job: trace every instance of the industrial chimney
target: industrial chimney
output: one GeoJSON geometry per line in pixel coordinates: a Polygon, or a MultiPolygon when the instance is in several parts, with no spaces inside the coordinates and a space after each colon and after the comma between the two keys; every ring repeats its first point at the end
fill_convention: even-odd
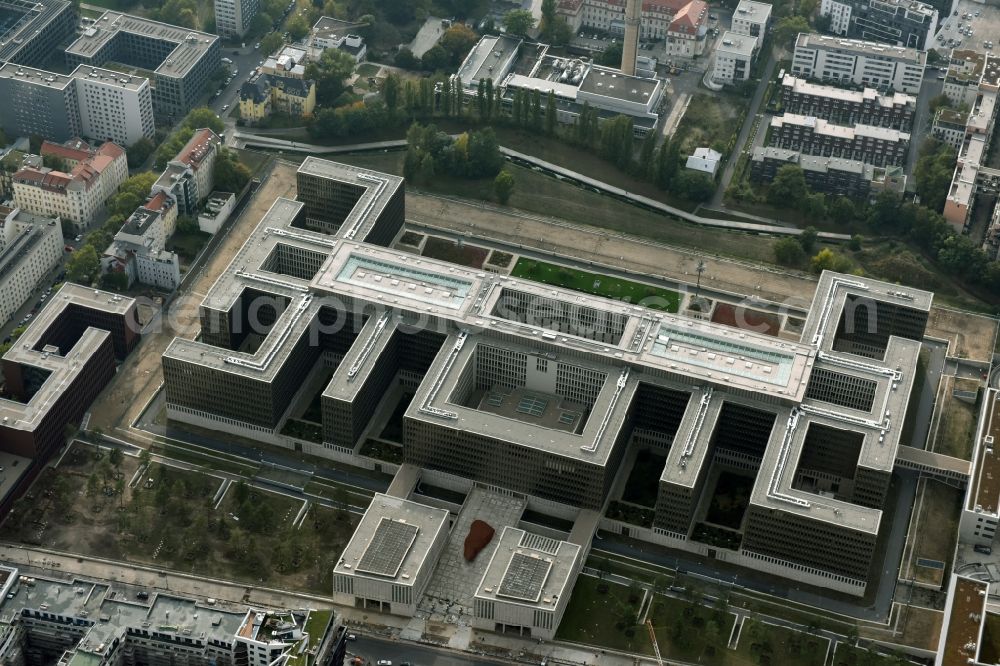
{"type": "Polygon", "coordinates": [[[639,31],[641,0],[627,0],[625,15],[625,27],[621,69],[624,74],[634,76],[636,68],[637,47],[639,31]]]}

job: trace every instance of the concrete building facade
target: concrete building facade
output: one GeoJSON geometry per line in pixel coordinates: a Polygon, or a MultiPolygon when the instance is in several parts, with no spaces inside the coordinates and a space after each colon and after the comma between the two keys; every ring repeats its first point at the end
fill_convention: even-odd
{"type": "Polygon", "coordinates": [[[249,29],[251,22],[260,10],[260,0],[214,0],[214,4],[217,33],[223,37],[238,38],[244,36],[249,29]]]}
{"type": "Polygon", "coordinates": [[[786,113],[772,118],[768,142],[770,146],[799,151],[803,154],[848,159],[878,166],[901,166],[905,163],[910,137],[909,133],[889,128],[858,124],[849,127],[833,124],[816,117],[786,113]]]}
{"type": "Polygon", "coordinates": [[[917,0],[821,0],[820,13],[831,18],[830,31],[836,35],[923,50],[930,48],[937,29],[939,17],[938,10],[931,5],[917,0]]]}
{"type": "Polygon", "coordinates": [[[756,146],[753,151],[750,163],[750,178],[755,182],[771,182],[781,167],[790,164],[798,165],[802,170],[807,184],[812,190],[831,195],[843,196],[859,201],[867,200],[875,177],[875,167],[860,161],[841,158],[803,155],[797,151],[779,148],[756,146]]]}
{"type": "Polygon", "coordinates": [[[888,46],[876,43],[801,32],[797,37],[791,70],[796,76],[837,84],[847,84],[901,92],[913,95],[919,94],[926,64],[926,52],[915,48],[888,46]]]}
{"type": "Polygon", "coordinates": [[[727,85],[737,84],[749,80],[752,72],[752,65],[759,47],[760,38],[727,31],[723,34],[715,51],[715,60],[712,78],[714,82],[727,85]]]}
{"type": "Polygon", "coordinates": [[[0,325],[5,324],[20,307],[30,299],[47,274],[58,265],[63,253],[63,246],[61,225],[58,219],[36,216],[17,209],[0,206],[0,325]]]}
{"type": "Polygon", "coordinates": [[[916,97],[903,93],[884,95],[872,88],[865,88],[860,91],[846,90],[831,86],[814,84],[787,73],[781,81],[780,99],[782,112],[815,117],[841,125],[861,124],[910,131],[917,102],[916,97]]]}

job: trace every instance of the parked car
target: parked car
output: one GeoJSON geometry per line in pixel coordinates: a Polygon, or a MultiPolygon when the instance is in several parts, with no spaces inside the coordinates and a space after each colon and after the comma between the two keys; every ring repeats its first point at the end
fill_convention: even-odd
{"type": "Polygon", "coordinates": [[[993,552],[991,546],[982,545],[976,544],[978,545],[974,545],[974,551],[981,554],[989,555],[993,552]]]}
{"type": "Polygon", "coordinates": [[[392,661],[390,660],[385,659],[381,659],[377,661],[377,666],[392,666],[392,661]]]}

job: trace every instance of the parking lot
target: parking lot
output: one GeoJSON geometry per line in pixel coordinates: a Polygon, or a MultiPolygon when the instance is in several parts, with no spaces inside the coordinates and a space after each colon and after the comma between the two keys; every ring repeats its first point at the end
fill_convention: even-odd
{"type": "Polygon", "coordinates": [[[935,47],[940,49],[957,48],[998,51],[998,42],[1000,42],[1000,7],[984,5],[968,0],[959,0],[950,15],[941,17],[938,34],[934,41],[935,47]],[[984,41],[991,41],[993,48],[988,50],[984,45],[984,41]],[[971,29],[972,35],[968,35],[964,32],[971,29]]]}

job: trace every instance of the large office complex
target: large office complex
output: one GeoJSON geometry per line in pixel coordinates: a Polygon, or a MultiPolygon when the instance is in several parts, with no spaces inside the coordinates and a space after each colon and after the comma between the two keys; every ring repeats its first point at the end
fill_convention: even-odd
{"type": "Polygon", "coordinates": [[[932,46],[931,40],[936,32],[939,18],[938,11],[930,4],[914,0],[822,0],[819,13],[831,19],[830,31],[836,35],[924,50],[932,46]]]}
{"type": "MultiPolygon", "coordinates": [[[[200,339],[175,339],[163,353],[165,401],[169,418],[245,435],[322,456],[346,455],[358,448],[375,413],[396,409],[403,392],[412,395],[403,412],[401,456],[413,474],[432,474],[458,485],[496,488],[541,507],[573,513],[602,512],[629,446],[655,447],[665,453],[653,526],[640,537],[855,595],[866,590],[879,535],[887,529],[882,515],[932,294],[866,279],[824,272],[799,341],[782,339],[391,250],[404,222],[403,182],[400,178],[309,157],[298,168],[298,200],[278,198],[200,304],[200,339]],[[744,516],[725,547],[706,544],[698,527],[723,472],[744,476],[752,486],[744,516]],[[280,432],[293,407],[313,392],[320,396],[322,422],[317,443],[289,438],[280,432]]],[[[547,596],[547,581],[496,600],[496,624],[521,622],[500,613],[500,600],[547,596]]],[[[393,543],[431,543],[432,526],[385,537],[393,543]]],[[[522,563],[495,559],[488,581],[506,579],[500,572],[522,563]]],[[[477,600],[494,601],[484,586],[477,600]]],[[[366,561],[367,547],[355,553],[359,563],[366,561]]]]}
{"type": "Polygon", "coordinates": [[[103,209],[105,202],[128,177],[127,161],[125,151],[115,144],[108,142],[97,149],[72,149],[62,146],[48,146],[50,154],[57,155],[75,153],[80,157],[66,172],[43,166],[24,165],[12,177],[15,205],[27,211],[41,215],[55,216],[72,223],[78,232],[86,230],[95,218],[103,209]]]}
{"type": "Polygon", "coordinates": [[[63,254],[62,230],[58,219],[35,216],[15,208],[0,206],[0,326],[6,323],[11,317],[34,293],[37,286],[48,272],[57,266],[63,254]]]}
{"type": "Polygon", "coordinates": [[[65,51],[66,60],[71,66],[79,64],[99,67],[108,62],[118,62],[153,71],[152,94],[153,109],[158,115],[181,117],[196,105],[207,82],[221,67],[220,37],[214,35],[113,11],[106,11],[88,27],[65,51]]]}
{"type": "Polygon", "coordinates": [[[27,329],[1,359],[7,394],[0,398],[0,456],[16,456],[26,464],[15,466],[4,464],[7,471],[3,478],[0,514],[6,513],[14,499],[19,496],[47,463],[52,454],[65,444],[66,424],[78,424],[90,404],[115,374],[116,366],[135,346],[139,339],[135,300],[119,295],[66,283],[35,317],[27,329]]]}
{"type": "Polygon", "coordinates": [[[182,663],[192,666],[323,666],[342,663],[346,652],[346,629],[332,610],[269,610],[151,590],[141,599],[131,599],[127,588],[81,579],[62,579],[23,575],[16,568],[0,566],[0,592],[4,592],[0,609],[0,659],[5,663],[57,663],[69,666],[125,666],[129,664],[163,664],[182,663]]]}
{"type": "Polygon", "coordinates": [[[796,75],[809,79],[902,92],[914,95],[920,92],[927,56],[926,52],[915,48],[908,48],[809,33],[801,33],[797,36],[791,70],[796,75]]]}
{"type": "Polygon", "coordinates": [[[855,160],[877,166],[900,166],[904,164],[910,140],[910,133],[885,127],[857,124],[851,126],[837,125],[815,117],[789,113],[772,117],[768,142],[770,146],[798,151],[804,154],[855,160]]]}
{"type": "Polygon", "coordinates": [[[501,88],[504,110],[509,112],[518,91],[531,97],[537,89],[544,107],[547,102],[549,90],[553,92],[557,105],[557,119],[559,123],[576,124],[585,104],[594,110],[601,121],[619,115],[632,117],[635,135],[641,138],[657,125],[665,88],[663,81],[654,77],[626,75],[617,69],[602,66],[580,59],[548,55],[548,45],[538,45],[534,48],[522,48],[522,40],[507,35],[482,37],[463,62],[457,73],[457,82],[470,102],[475,96],[480,82],[489,80],[501,88]]]}
{"type": "Polygon", "coordinates": [[[260,10],[260,0],[214,0],[214,5],[217,33],[223,37],[236,38],[243,37],[247,32],[251,22],[260,10]]]}
{"type": "Polygon", "coordinates": [[[112,141],[128,147],[141,138],[153,139],[154,134],[153,104],[150,83],[146,78],[127,75],[112,70],[88,66],[79,66],[69,75],[55,73],[9,62],[0,64],[0,96],[9,102],[0,106],[0,125],[11,136],[36,134],[54,141],[62,141],[81,136],[97,141],[112,141]]]}
{"type": "Polygon", "coordinates": [[[811,116],[842,125],[862,124],[910,131],[916,107],[916,97],[904,93],[882,94],[870,87],[859,91],[842,89],[832,86],[815,84],[786,73],[781,82],[780,98],[782,111],[802,115],[811,116]]]}
{"type": "Polygon", "coordinates": [[[48,64],[53,55],[57,54],[62,43],[75,33],[77,22],[77,14],[72,3],[67,0],[5,0],[2,7],[3,21],[0,36],[0,62],[13,62],[32,67],[43,67],[48,64]]]}

